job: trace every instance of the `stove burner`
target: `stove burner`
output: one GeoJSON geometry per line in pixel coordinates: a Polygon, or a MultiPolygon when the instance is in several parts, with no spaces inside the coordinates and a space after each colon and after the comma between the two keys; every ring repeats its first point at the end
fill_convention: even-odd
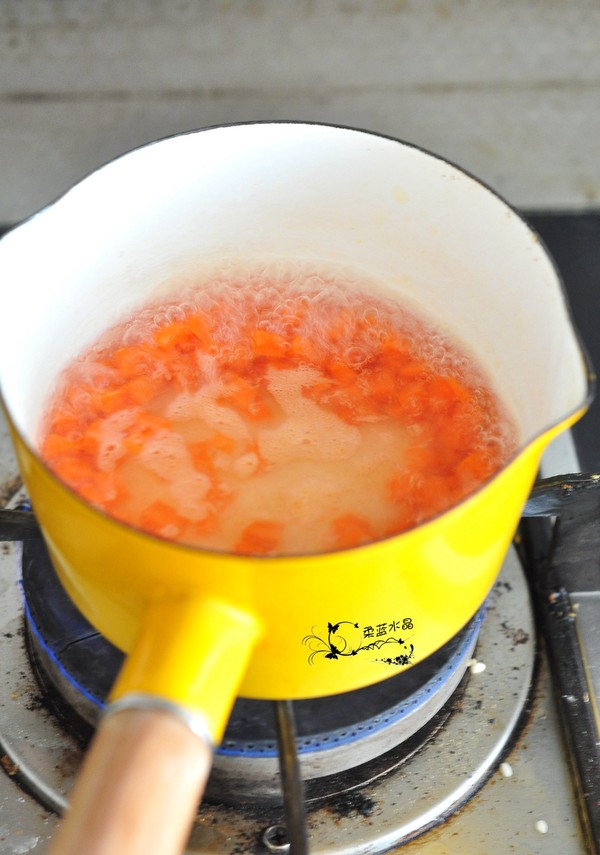
{"type": "MultiPolygon", "coordinates": [[[[293,703],[297,734],[297,748],[304,780],[308,782],[307,795],[309,801],[323,798],[341,790],[351,789],[386,772],[403,761],[439,726],[439,713],[461,681],[474,648],[483,616],[483,610],[441,650],[407,671],[378,684],[338,696],[297,701],[293,703]],[[340,772],[348,772],[344,781],[338,778],[340,772]]],[[[82,739],[87,740],[104,706],[104,702],[123,660],[123,654],[101,636],[78,611],[60,584],[42,541],[29,541],[23,547],[22,576],[29,643],[37,677],[57,712],[82,739]]],[[[219,803],[234,804],[280,800],[277,735],[272,703],[264,701],[240,698],[236,701],[223,741],[216,754],[206,799],[219,803]]]]}
{"type": "MultiPolygon", "coordinates": [[[[400,844],[413,853],[412,838],[442,821],[476,793],[494,771],[516,737],[530,691],[535,655],[535,633],[527,584],[514,550],[510,551],[489,601],[486,618],[481,625],[475,655],[485,669],[468,669],[459,690],[446,705],[447,718],[442,729],[399,766],[349,792],[343,792],[308,805],[308,831],[310,851],[339,855],[362,855],[387,851],[400,844]]],[[[18,787],[19,782],[43,804],[59,813],[64,810],[83,754],[81,743],[46,708],[46,698],[39,695],[23,643],[23,602],[11,560],[20,558],[20,547],[11,547],[0,559],[2,594],[0,602],[0,634],[6,655],[4,677],[0,684],[0,748],[14,773],[8,782],[15,792],[10,815],[14,835],[27,826],[37,841],[28,851],[43,852],[54,827],[55,819],[40,808],[25,810],[33,803],[18,787]]],[[[265,853],[264,833],[283,822],[281,807],[268,802],[261,810],[249,810],[245,803],[237,807],[203,803],[186,850],[186,855],[230,855],[234,852],[265,853]]],[[[560,775],[562,767],[557,765],[553,774],[560,775]]],[[[19,846],[24,838],[16,837],[19,846]]]]}

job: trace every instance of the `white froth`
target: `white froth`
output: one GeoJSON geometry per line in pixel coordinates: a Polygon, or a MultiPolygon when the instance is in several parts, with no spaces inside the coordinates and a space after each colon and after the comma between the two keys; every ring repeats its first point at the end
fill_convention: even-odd
{"type": "Polygon", "coordinates": [[[248,439],[250,435],[246,423],[241,415],[225,405],[216,401],[222,395],[225,389],[222,383],[216,382],[204,386],[197,392],[193,393],[185,392],[176,396],[167,408],[167,416],[175,421],[180,421],[200,419],[210,427],[234,439],[248,439]]]}
{"type": "Polygon", "coordinates": [[[125,438],[131,427],[135,424],[141,413],[141,408],[137,407],[118,411],[105,418],[99,425],[97,429],[98,448],[97,455],[97,464],[100,471],[107,472],[114,471],[119,462],[124,458],[127,452],[125,444],[125,438]]]}
{"type": "Polygon", "coordinates": [[[293,460],[337,460],[350,458],[361,444],[361,433],[357,427],[344,422],[332,413],[325,410],[303,395],[303,389],[323,378],[319,371],[307,367],[295,369],[268,369],[267,374],[267,387],[287,417],[281,424],[263,430],[258,439],[261,456],[270,463],[280,463],[293,460]]]}
{"type": "Polygon", "coordinates": [[[173,505],[177,513],[181,516],[192,521],[204,519],[210,510],[210,506],[206,499],[207,494],[211,486],[211,480],[205,475],[198,472],[188,471],[185,475],[170,483],[168,487],[169,494],[173,501],[173,505]]]}
{"type": "Polygon", "coordinates": [[[249,452],[242,455],[234,461],[233,470],[236,476],[241,479],[244,480],[251,477],[258,469],[260,462],[258,456],[253,452],[249,452]]]}
{"type": "Polygon", "coordinates": [[[143,465],[154,474],[167,481],[183,478],[194,469],[190,454],[183,439],[179,434],[166,430],[160,430],[146,442],[140,453],[140,459],[143,465]]]}

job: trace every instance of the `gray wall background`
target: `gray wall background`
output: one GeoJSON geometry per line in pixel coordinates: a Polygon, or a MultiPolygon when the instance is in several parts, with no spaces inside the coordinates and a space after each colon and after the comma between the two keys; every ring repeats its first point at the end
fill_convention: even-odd
{"type": "Polygon", "coordinates": [[[0,0],[0,223],[12,223],[47,203],[81,176],[113,156],[146,141],[175,132],[216,123],[262,119],[293,119],[342,123],[394,135],[442,154],[485,180],[512,203],[523,208],[579,210],[600,207],[600,2],[593,0],[289,0],[0,0]]]}

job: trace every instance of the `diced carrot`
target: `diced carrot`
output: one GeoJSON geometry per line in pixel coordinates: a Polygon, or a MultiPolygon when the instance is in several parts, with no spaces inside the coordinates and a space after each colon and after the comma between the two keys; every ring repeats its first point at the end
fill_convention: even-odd
{"type": "Polygon", "coordinates": [[[431,441],[436,447],[438,451],[438,459],[444,461],[456,461],[457,457],[461,457],[474,445],[475,437],[467,424],[457,418],[443,418],[430,426],[431,441]]]}
{"type": "MultiPolygon", "coordinates": [[[[242,347],[235,347],[227,357],[227,367],[237,376],[250,380],[257,380],[264,375],[266,360],[262,357],[257,356],[248,352],[242,347]]],[[[279,361],[275,364],[279,367],[279,361]]]]}
{"type": "Polygon", "coordinates": [[[388,365],[398,365],[404,362],[410,356],[411,348],[409,340],[399,333],[388,328],[380,330],[380,342],[379,346],[380,360],[388,365]]]}
{"type": "Polygon", "coordinates": [[[271,417],[271,411],[257,385],[244,378],[238,376],[227,384],[226,390],[218,399],[219,403],[223,403],[232,408],[251,421],[262,421],[271,417]]]}
{"type": "Polygon", "coordinates": [[[453,400],[462,402],[470,400],[473,396],[472,391],[468,388],[454,376],[447,375],[435,377],[430,381],[430,389],[432,393],[453,400]]]}
{"type": "Polygon", "coordinates": [[[52,462],[52,468],[57,476],[75,489],[80,485],[92,479],[96,473],[93,462],[87,455],[71,453],[70,455],[64,455],[52,462]]]}
{"type": "Polygon", "coordinates": [[[156,381],[147,376],[133,377],[124,385],[123,389],[132,405],[140,405],[145,404],[152,400],[157,394],[158,390],[156,381]]]}
{"type": "Polygon", "coordinates": [[[252,422],[260,422],[268,420],[272,416],[272,412],[264,398],[258,395],[249,405],[248,408],[244,413],[245,417],[252,422]]]}
{"type": "Polygon", "coordinates": [[[422,442],[408,448],[405,454],[407,466],[411,471],[425,471],[433,469],[439,464],[438,452],[436,448],[422,442]]]}
{"type": "Polygon", "coordinates": [[[100,390],[96,393],[95,399],[99,412],[103,415],[109,415],[127,407],[131,405],[132,401],[128,392],[126,385],[100,390]]]}
{"type": "Polygon", "coordinates": [[[387,368],[375,371],[369,378],[369,396],[379,401],[392,401],[398,385],[397,373],[387,368]]]}
{"type": "Polygon", "coordinates": [[[88,501],[101,507],[108,508],[111,503],[122,498],[125,494],[125,490],[110,473],[100,472],[96,469],[94,463],[88,456],[82,455],[76,456],[62,457],[52,464],[52,469],[58,477],[88,501]]]}
{"type": "Polygon", "coordinates": [[[81,429],[81,418],[76,415],[69,407],[64,409],[55,409],[51,414],[48,425],[48,431],[65,435],[81,429]]]}
{"type": "Polygon", "coordinates": [[[296,333],[293,336],[290,343],[290,356],[297,362],[306,363],[314,365],[320,365],[323,360],[323,352],[315,340],[307,336],[296,333]]]}
{"type": "Polygon", "coordinates": [[[250,403],[255,399],[257,392],[254,384],[244,377],[236,376],[227,379],[223,393],[217,398],[218,403],[227,403],[231,402],[236,405],[240,410],[245,411],[250,403]]]}
{"type": "Polygon", "coordinates": [[[335,382],[332,379],[324,378],[310,385],[302,386],[302,394],[312,400],[318,401],[324,398],[336,388],[335,382]]]}
{"type": "Polygon", "coordinates": [[[470,453],[459,462],[455,467],[455,471],[465,485],[469,487],[482,483],[490,477],[497,469],[490,457],[484,450],[478,450],[470,453]]]}
{"type": "Polygon", "coordinates": [[[414,381],[401,386],[397,386],[392,399],[387,406],[387,412],[392,416],[407,424],[412,424],[421,420],[424,412],[427,408],[427,397],[426,390],[423,383],[419,381],[414,381]]]}
{"type": "Polygon", "coordinates": [[[97,453],[98,449],[98,441],[96,436],[90,434],[86,429],[80,432],[73,432],[61,438],[69,444],[61,446],[59,439],[60,435],[55,434],[46,437],[50,444],[45,445],[42,454],[52,459],[61,454],[72,454],[81,455],[86,459],[93,459],[97,453]],[[50,439],[54,436],[54,440],[50,439]]]}
{"type": "Polygon", "coordinates": [[[118,411],[129,407],[148,403],[160,390],[160,385],[149,377],[145,376],[132,378],[120,385],[116,385],[97,391],[93,397],[97,412],[103,416],[107,416],[118,411]]]}
{"type": "Polygon", "coordinates": [[[450,479],[446,474],[433,472],[429,471],[425,476],[421,478],[418,485],[413,486],[411,492],[417,504],[422,507],[435,511],[439,508],[447,503],[451,493],[455,492],[451,488],[450,479]]]}
{"type": "Polygon", "coordinates": [[[256,355],[265,357],[278,359],[287,357],[290,350],[290,344],[285,338],[278,334],[264,329],[259,328],[254,330],[252,337],[253,348],[256,355]]]}
{"type": "Polygon", "coordinates": [[[237,494],[237,492],[228,487],[226,487],[216,479],[213,481],[206,494],[206,500],[213,508],[221,509],[233,500],[237,494]]]}
{"type": "Polygon", "coordinates": [[[219,525],[219,520],[216,513],[209,513],[205,518],[195,521],[191,524],[191,529],[196,536],[201,536],[214,534],[218,531],[219,525]]]}
{"type": "Polygon", "coordinates": [[[437,512],[442,506],[451,504],[456,498],[457,492],[457,486],[456,479],[452,472],[433,469],[419,471],[409,468],[394,475],[388,482],[388,494],[393,502],[400,507],[409,509],[417,516],[422,516],[423,511],[433,513],[437,512]]]}
{"type": "Polygon", "coordinates": [[[332,520],[331,527],[334,538],[334,546],[341,548],[349,548],[374,539],[375,535],[369,522],[364,518],[356,514],[348,513],[332,520]]]}
{"type": "Polygon", "coordinates": [[[357,419],[357,415],[353,407],[346,402],[334,398],[323,405],[338,418],[347,424],[353,425],[356,424],[357,419]]]}
{"type": "Polygon", "coordinates": [[[147,442],[160,431],[171,430],[173,426],[171,421],[165,418],[143,411],[137,415],[134,423],[125,431],[125,435],[123,439],[123,445],[127,452],[131,454],[138,454],[147,442]]]}
{"type": "Polygon", "coordinates": [[[275,551],[279,545],[284,527],[283,523],[267,520],[256,520],[245,527],[234,548],[236,553],[263,555],[271,553],[275,551]]]}
{"type": "Polygon", "coordinates": [[[139,345],[124,346],[113,352],[111,362],[122,377],[127,378],[139,376],[147,372],[149,357],[148,351],[143,343],[139,345]]]}
{"type": "Polygon", "coordinates": [[[171,539],[181,536],[187,524],[187,520],[179,515],[172,506],[162,500],[157,500],[145,508],[140,515],[139,524],[145,530],[158,535],[171,539]]]}
{"type": "Polygon", "coordinates": [[[122,445],[125,450],[126,455],[136,455],[140,453],[150,438],[152,434],[143,432],[138,432],[125,436],[122,441],[122,445]]]}
{"type": "Polygon", "coordinates": [[[355,369],[348,365],[340,359],[331,359],[326,366],[326,372],[335,382],[338,385],[346,386],[356,384],[357,374],[355,369]]]}
{"type": "Polygon", "coordinates": [[[187,447],[191,457],[194,467],[206,475],[214,472],[214,464],[213,460],[214,452],[214,447],[211,440],[203,440],[190,443],[188,443],[187,447]]]}
{"type": "Polygon", "coordinates": [[[350,334],[355,328],[355,323],[354,318],[348,310],[342,309],[337,314],[334,321],[326,332],[327,339],[332,343],[337,343],[350,334]]]}
{"type": "Polygon", "coordinates": [[[44,440],[41,449],[42,456],[47,459],[51,460],[60,455],[65,454],[71,454],[79,451],[78,443],[74,441],[70,436],[57,433],[49,433],[44,440]]]}
{"type": "Polygon", "coordinates": [[[424,363],[414,360],[409,361],[407,360],[395,366],[396,376],[400,382],[405,382],[409,380],[414,380],[420,378],[422,381],[428,372],[427,367],[424,363]]]}
{"type": "Polygon", "coordinates": [[[212,343],[212,324],[209,323],[208,319],[198,314],[194,314],[187,318],[187,324],[190,330],[195,336],[199,346],[203,349],[207,349],[212,343]]]}
{"type": "Polygon", "coordinates": [[[183,353],[189,353],[198,349],[199,343],[198,337],[190,326],[185,320],[178,322],[172,322],[155,330],[154,335],[154,340],[160,347],[168,350],[175,349],[183,353]]]}
{"type": "Polygon", "coordinates": [[[404,528],[408,528],[413,526],[422,519],[432,516],[444,507],[447,501],[445,490],[445,478],[430,473],[425,477],[416,481],[408,474],[404,477],[398,476],[390,481],[388,485],[390,496],[399,509],[397,524],[404,528]]]}
{"type": "Polygon", "coordinates": [[[195,353],[186,354],[173,351],[165,353],[164,357],[166,365],[169,371],[171,383],[183,390],[190,391],[196,390],[201,378],[201,369],[195,357],[195,353]]]}
{"type": "Polygon", "coordinates": [[[111,473],[95,472],[94,477],[78,487],[77,490],[84,499],[93,504],[111,512],[114,507],[118,508],[127,496],[128,492],[122,483],[120,483],[111,473]]]}
{"type": "Polygon", "coordinates": [[[439,418],[443,414],[445,418],[456,411],[458,406],[463,404],[471,399],[472,395],[471,391],[453,377],[439,376],[435,376],[430,378],[425,385],[427,404],[429,410],[433,413],[435,418],[439,418]]]}
{"type": "Polygon", "coordinates": [[[235,447],[236,444],[234,439],[224,434],[220,433],[216,433],[211,439],[211,442],[214,447],[219,450],[227,453],[232,451],[235,447]]]}

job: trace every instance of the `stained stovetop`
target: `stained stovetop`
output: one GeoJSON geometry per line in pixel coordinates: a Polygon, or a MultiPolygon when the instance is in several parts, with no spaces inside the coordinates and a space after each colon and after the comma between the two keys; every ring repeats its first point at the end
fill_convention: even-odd
{"type": "MultiPolygon", "coordinates": [[[[547,245],[561,273],[569,298],[575,322],[595,369],[600,371],[600,212],[580,214],[531,214],[526,217],[547,245]]],[[[588,412],[572,430],[582,471],[600,471],[600,394],[588,412]]]]}

